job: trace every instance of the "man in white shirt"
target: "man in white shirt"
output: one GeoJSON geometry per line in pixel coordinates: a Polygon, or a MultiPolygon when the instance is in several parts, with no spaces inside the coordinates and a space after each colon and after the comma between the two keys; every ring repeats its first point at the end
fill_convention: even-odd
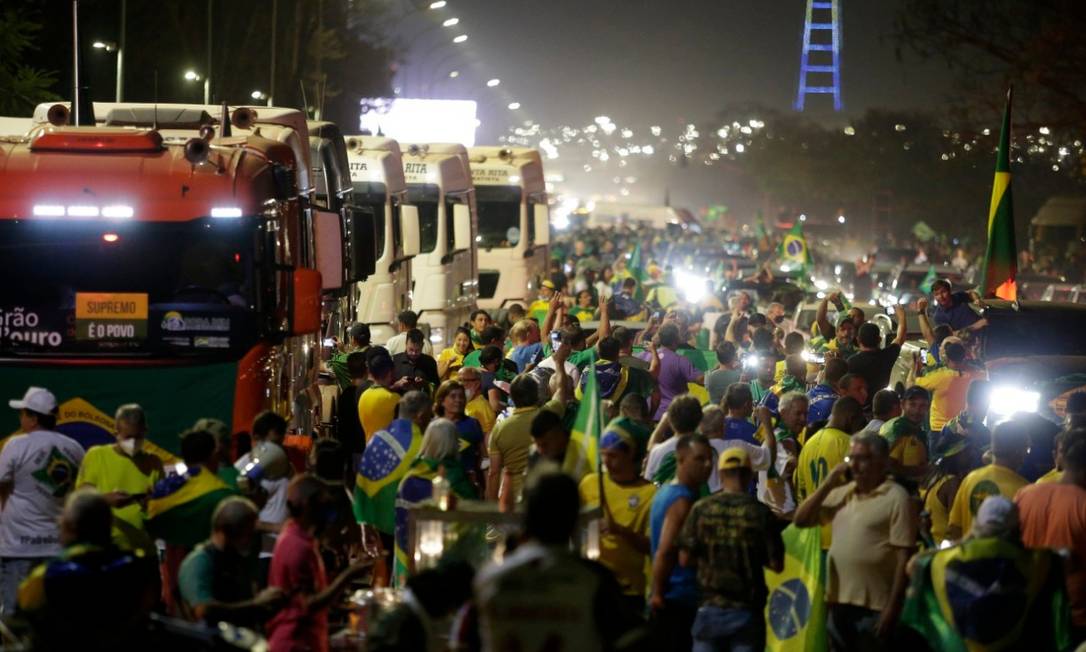
{"type": "MultiPolygon", "coordinates": [[[[407,332],[417,328],[418,316],[414,311],[407,310],[398,314],[397,319],[398,334],[389,339],[384,347],[388,350],[390,356],[394,356],[398,354],[406,351],[406,346],[407,332]]],[[[424,338],[422,352],[425,355],[433,357],[433,349],[429,338],[424,338]]]]}
{"type": "MultiPolygon", "coordinates": [[[[286,476],[272,479],[264,478],[260,480],[260,488],[268,498],[259,512],[257,528],[263,535],[262,550],[259,557],[263,560],[270,559],[275,539],[282,525],[287,519],[287,489],[290,482],[290,466],[288,461],[286,476]]],[[[263,411],[254,418],[251,435],[253,444],[253,450],[257,450],[258,445],[266,442],[282,448],[288,423],[283,417],[271,411],[263,411]]],[[[253,459],[253,453],[249,452],[241,456],[234,465],[241,475],[246,475],[247,467],[253,459]]]]}
{"type": "Polygon", "coordinates": [[[9,406],[19,411],[20,429],[23,433],[10,438],[0,454],[0,580],[0,613],[6,616],[14,612],[19,584],[35,566],[57,556],[62,548],[59,536],[59,519],[65,498],[72,488],[85,452],[78,442],[53,430],[56,424],[57,404],[54,394],[43,388],[30,386],[22,400],[9,400],[9,406]]]}

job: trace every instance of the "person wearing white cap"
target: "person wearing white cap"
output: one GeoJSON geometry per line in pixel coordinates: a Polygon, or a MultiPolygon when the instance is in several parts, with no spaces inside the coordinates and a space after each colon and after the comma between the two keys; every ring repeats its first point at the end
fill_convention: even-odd
{"type": "Polygon", "coordinates": [[[56,424],[57,403],[53,394],[44,388],[30,386],[22,399],[9,400],[9,406],[19,411],[20,434],[10,438],[0,454],[0,613],[6,616],[14,612],[19,584],[35,566],[59,554],[62,549],[58,524],[65,497],[73,487],[78,469],[84,456],[84,450],[78,442],[53,430],[56,424]]]}

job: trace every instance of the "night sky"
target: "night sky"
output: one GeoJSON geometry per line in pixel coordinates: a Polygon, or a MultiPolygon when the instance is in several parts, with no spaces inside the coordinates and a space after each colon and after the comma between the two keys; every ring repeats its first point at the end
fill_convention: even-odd
{"type": "MultiPolygon", "coordinates": [[[[621,125],[680,124],[709,120],[716,111],[730,104],[756,102],[782,111],[790,108],[796,93],[805,0],[631,0],[450,0],[444,9],[409,15],[392,28],[406,44],[422,32],[405,53],[406,62],[398,80],[405,97],[425,93],[431,79],[430,96],[478,98],[484,123],[479,137],[489,141],[505,130],[495,128],[495,115],[504,119],[505,105],[514,100],[522,103],[521,117],[546,124],[581,124],[602,113],[621,125]],[[436,26],[443,18],[460,17],[460,24],[450,29],[436,26]],[[443,44],[458,32],[470,35],[463,45],[443,44]],[[465,71],[458,80],[448,80],[443,76],[454,67],[465,71]],[[503,83],[495,90],[485,88],[485,80],[496,77],[503,83]]],[[[846,115],[833,115],[828,98],[814,98],[811,117],[840,122],[871,107],[928,108],[938,104],[948,87],[949,75],[942,65],[909,59],[899,64],[890,35],[899,1],[861,2],[843,1],[842,88],[846,115]]]]}

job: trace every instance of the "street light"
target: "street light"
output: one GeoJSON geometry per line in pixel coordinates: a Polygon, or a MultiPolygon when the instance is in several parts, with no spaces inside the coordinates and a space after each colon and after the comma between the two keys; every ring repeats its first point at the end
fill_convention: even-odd
{"type": "Polygon", "coordinates": [[[839,215],[837,219],[837,221],[841,224],[845,224],[846,222],[846,217],[843,215],[839,215]]]}
{"type": "Polygon", "coordinates": [[[199,81],[201,78],[199,74],[195,71],[190,69],[190,70],[185,71],[183,76],[185,80],[190,81],[199,81]]]}
{"type": "Polygon", "coordinates": [[[513,111],[517,110],[521,108],[521,104],[518,102],[513,102],[508,105],[508,109],[513,111]]]}
{"type": "Polygon", "coordinates": [[[117,48],[116,44],[112,42],[100,41],[94,41],[91,46],[96,49],[102,49],[110,53],[114,52],[117,48]]]}
{"type": "Polygon", "coordinates": [[[253,100],[261,101],[267,99],[268,96],[260,90],[254,90],[250,95],[253,100]]]}
{"type": "Polygon", "coordinates": [[[429,9],[434,10],[440,9],[444,8],[447,4],[446,0],[438,0],[433,2],[429,5],[429,9]]]}
{"type": "Polygon", "coordinates": [[[495,78],[487,81],[486,85],[492,88],[497,86],[501,83],[500,79],[495,78]]]}
{"type": "Polygon", "coordinates": [[[468,36],[466,34],[462,34],[457,36],[453,39],[453,43],[458,44],[462,43],[468,40],[468,36]]]}
{"type": "Polygon", "coordinates": [[[123,50],[116,42],[97,40],[92,43],[92,47],[98,50],[102,50],[107,53],[115,53],[117,58],[115,89],[115,99],[118,103],[121,101],[123,85],[123,50]]]}
{"type": "Polygon", "coordinates": [[[461,73],[457,70],[454,70],[450,71],[448,76],[453,79],[458,78],[460,74],[461,73]]]}
{"type": "Polygon", "coordinates": [[[458,18],[454,17],[446,20],[442,23],[442,27],[451,27],[456,25],[460,22],[458,18]]]}

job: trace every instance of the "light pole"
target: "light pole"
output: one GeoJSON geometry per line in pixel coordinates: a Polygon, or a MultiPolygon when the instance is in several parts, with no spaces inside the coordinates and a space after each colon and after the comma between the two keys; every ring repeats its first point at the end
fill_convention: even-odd
{"type": "Polygon", "coordinates": [[[207,0],[207,56],[206,73],[204,77],[203,96],[203,101],[204,105],[210,105],[210,84],[212,72],[212,50],[213,16],[212,12],[213,4],[212,0],[207,0]]]}

